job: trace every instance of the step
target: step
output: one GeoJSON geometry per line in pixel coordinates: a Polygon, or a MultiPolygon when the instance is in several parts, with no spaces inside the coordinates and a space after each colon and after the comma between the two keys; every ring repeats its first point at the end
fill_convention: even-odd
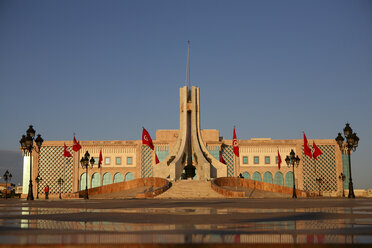
{"type": "Polygon", "coordinates": [[[225,198],[224,196],[214,191],[211,187],[211,181],[187,180],[179,180],[172,183],[172,187],[165,192],[157,196],[156,198],[163,199],[189,199],[210,198],[225,198]]]}

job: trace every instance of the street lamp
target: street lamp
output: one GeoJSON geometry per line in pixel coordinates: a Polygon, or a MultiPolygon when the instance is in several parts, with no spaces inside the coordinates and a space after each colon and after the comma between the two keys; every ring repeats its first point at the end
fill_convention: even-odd
{"type": "Polygon", "coordinates": [[[5,199],[7,199],[7,184],[8,180],[11,181],[12,175],[12,174],[7,171],[9,170],[6,170],[5,175],[4,173],[3,177],[6,182],[5,193],[5,199]]]}
{"type": "Polygon", "coordinates": [[[80,162],[83,169],[85,168],[86,170],[86,192],[84,198],[85,199],[89,199],[88,194],[88,168],[92,169],[95,161],[93,157],[89,160],[90,156],[89,152],[87,150],[85,154],[81,159],[80,162]]]}
{"type": "Polygon", "coordinates": [[[39,184],[42,180],[42,179],[39,174],[39,172],[36,178],[35,177],[35,181],[37,184],[37,197],[35,198],[39,199],[39,184]]]}
{"type": "Polygon", "coordinates": [[[342,192],[342,197],[345,197],[344,190],[344,182],[346,178],[346,177],[342,172],[339,177],[340,180],[342,180],[342,190],[343,194],[342,192]]]}
{"type": "Polygon", "coordinates": [[[297,168],[300,162],[300,157],[299,159],[298,155],[296,156],[294,151],[292,149],[288,157],[287,155],[285,160],[288,167],[291,167],[292,165],[293,171],[293,193],[292,198],[297,198],[295,186],[295,174],[294,169],[295,165],[297,168]]]}
{"type": "Polygon", "coordinates": [[[59,198],[59,199],[63,199],[61,197],[61,188],[64,182],[64,180],[60,177],[57,182],[60,187],[59,198]]]}
{"type": "Polygon", "coordinates": [[[343,131],[346,139],[346,143],[344,146],[344,137],[342,137],[341,133],[338,133],[338,135],[335,139],[339,146],[341,151],[343,151],[347,150],[348,155],[349,167],[349,191],[348,198],[355,198],[355,194],[354,193],[352,180],[351,165],[350,151],[352,150],[355,151],[358,146],[359,138],[356,133],[353,133],[353,131],[350,126],[347,122],[346,125],[343,131]]]}
{"type": "Polygon", "coordinates": [[[31,124],[26,132],[26,135],[22,135],[22,137],[20,141],[21,147],[21,149],[26,153],[27,151],[30,155],[30,177],[28,193],[27,200],[34,200],[32,185],[32,151],[34,148],[34,140],[38,148],[37,150],[35,146],[35,152],[39,153],[42,145],[43,141],[40,134],[38,134],[36,139],[34,139],[35,135],[35,130],[34,130],[32,125],[31,124]]]}

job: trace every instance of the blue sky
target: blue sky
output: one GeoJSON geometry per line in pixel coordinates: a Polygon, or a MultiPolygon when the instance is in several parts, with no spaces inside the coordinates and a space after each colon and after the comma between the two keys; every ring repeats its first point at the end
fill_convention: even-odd
{"type": "MultiPolygon", "coordinates": [[[[145,126],[154,138],[156,129],[177,129],[179,124],[178,115],[178,89],[185,84],[187,40],[191,40],[191,83],[201,88],[201,127],[207,129],[220,129],[220,135],[228,139],[232,138],[232,126],[236,125],[238,138],[269,137],[273,139],[301,139],[301,131],[305,131],[309,139],[334,139],[348,121],[360,137],[360,145],[352,157],[353,177],[356,188],[372,188],[370,155],[372,142],[372,112],[372,1],[209,1],[0,1],[0,150],[17,152],[19,139],[30,123],[47,140],[70,140],[74,131],[80,140],[137,140],[141,138],[141,127],[145,126]]],[[[21,165],[16,163],[13,175],[20,173],[21,165]]],[[[7,167],[2,162],[0,174],[7,167]]]]}

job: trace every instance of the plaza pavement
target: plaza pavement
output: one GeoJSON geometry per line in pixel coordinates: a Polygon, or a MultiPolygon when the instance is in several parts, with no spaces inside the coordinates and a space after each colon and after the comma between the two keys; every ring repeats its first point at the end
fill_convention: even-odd
{"type": "Polygon", "coordinates": [[[195,200],[179,199],[111,199],[41,200],[29,201],[18,199],[0,200],[0,246],[18,245],[45,246],[52,247],[59,245],[74,247],[84,246],[88,247],[103,246],[128,245],[134,247],[141,247],[165,245],[175,247],[193,245],[197,246],[212,245],[238,247],[270,245],[281,246],[309,246],[318,245],[355,246],[372,245],[372,199],[323,198],[311,199],[216,199],[195,200]]]}

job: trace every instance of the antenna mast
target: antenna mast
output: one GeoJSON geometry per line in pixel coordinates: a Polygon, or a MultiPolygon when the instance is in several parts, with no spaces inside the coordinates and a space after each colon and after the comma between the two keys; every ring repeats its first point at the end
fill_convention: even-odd
{"type": "Polygon", "coordinates": [[[190,42],[188,39],[188,82],[189,90],[191,89],[190,82],[190,42]]]}

